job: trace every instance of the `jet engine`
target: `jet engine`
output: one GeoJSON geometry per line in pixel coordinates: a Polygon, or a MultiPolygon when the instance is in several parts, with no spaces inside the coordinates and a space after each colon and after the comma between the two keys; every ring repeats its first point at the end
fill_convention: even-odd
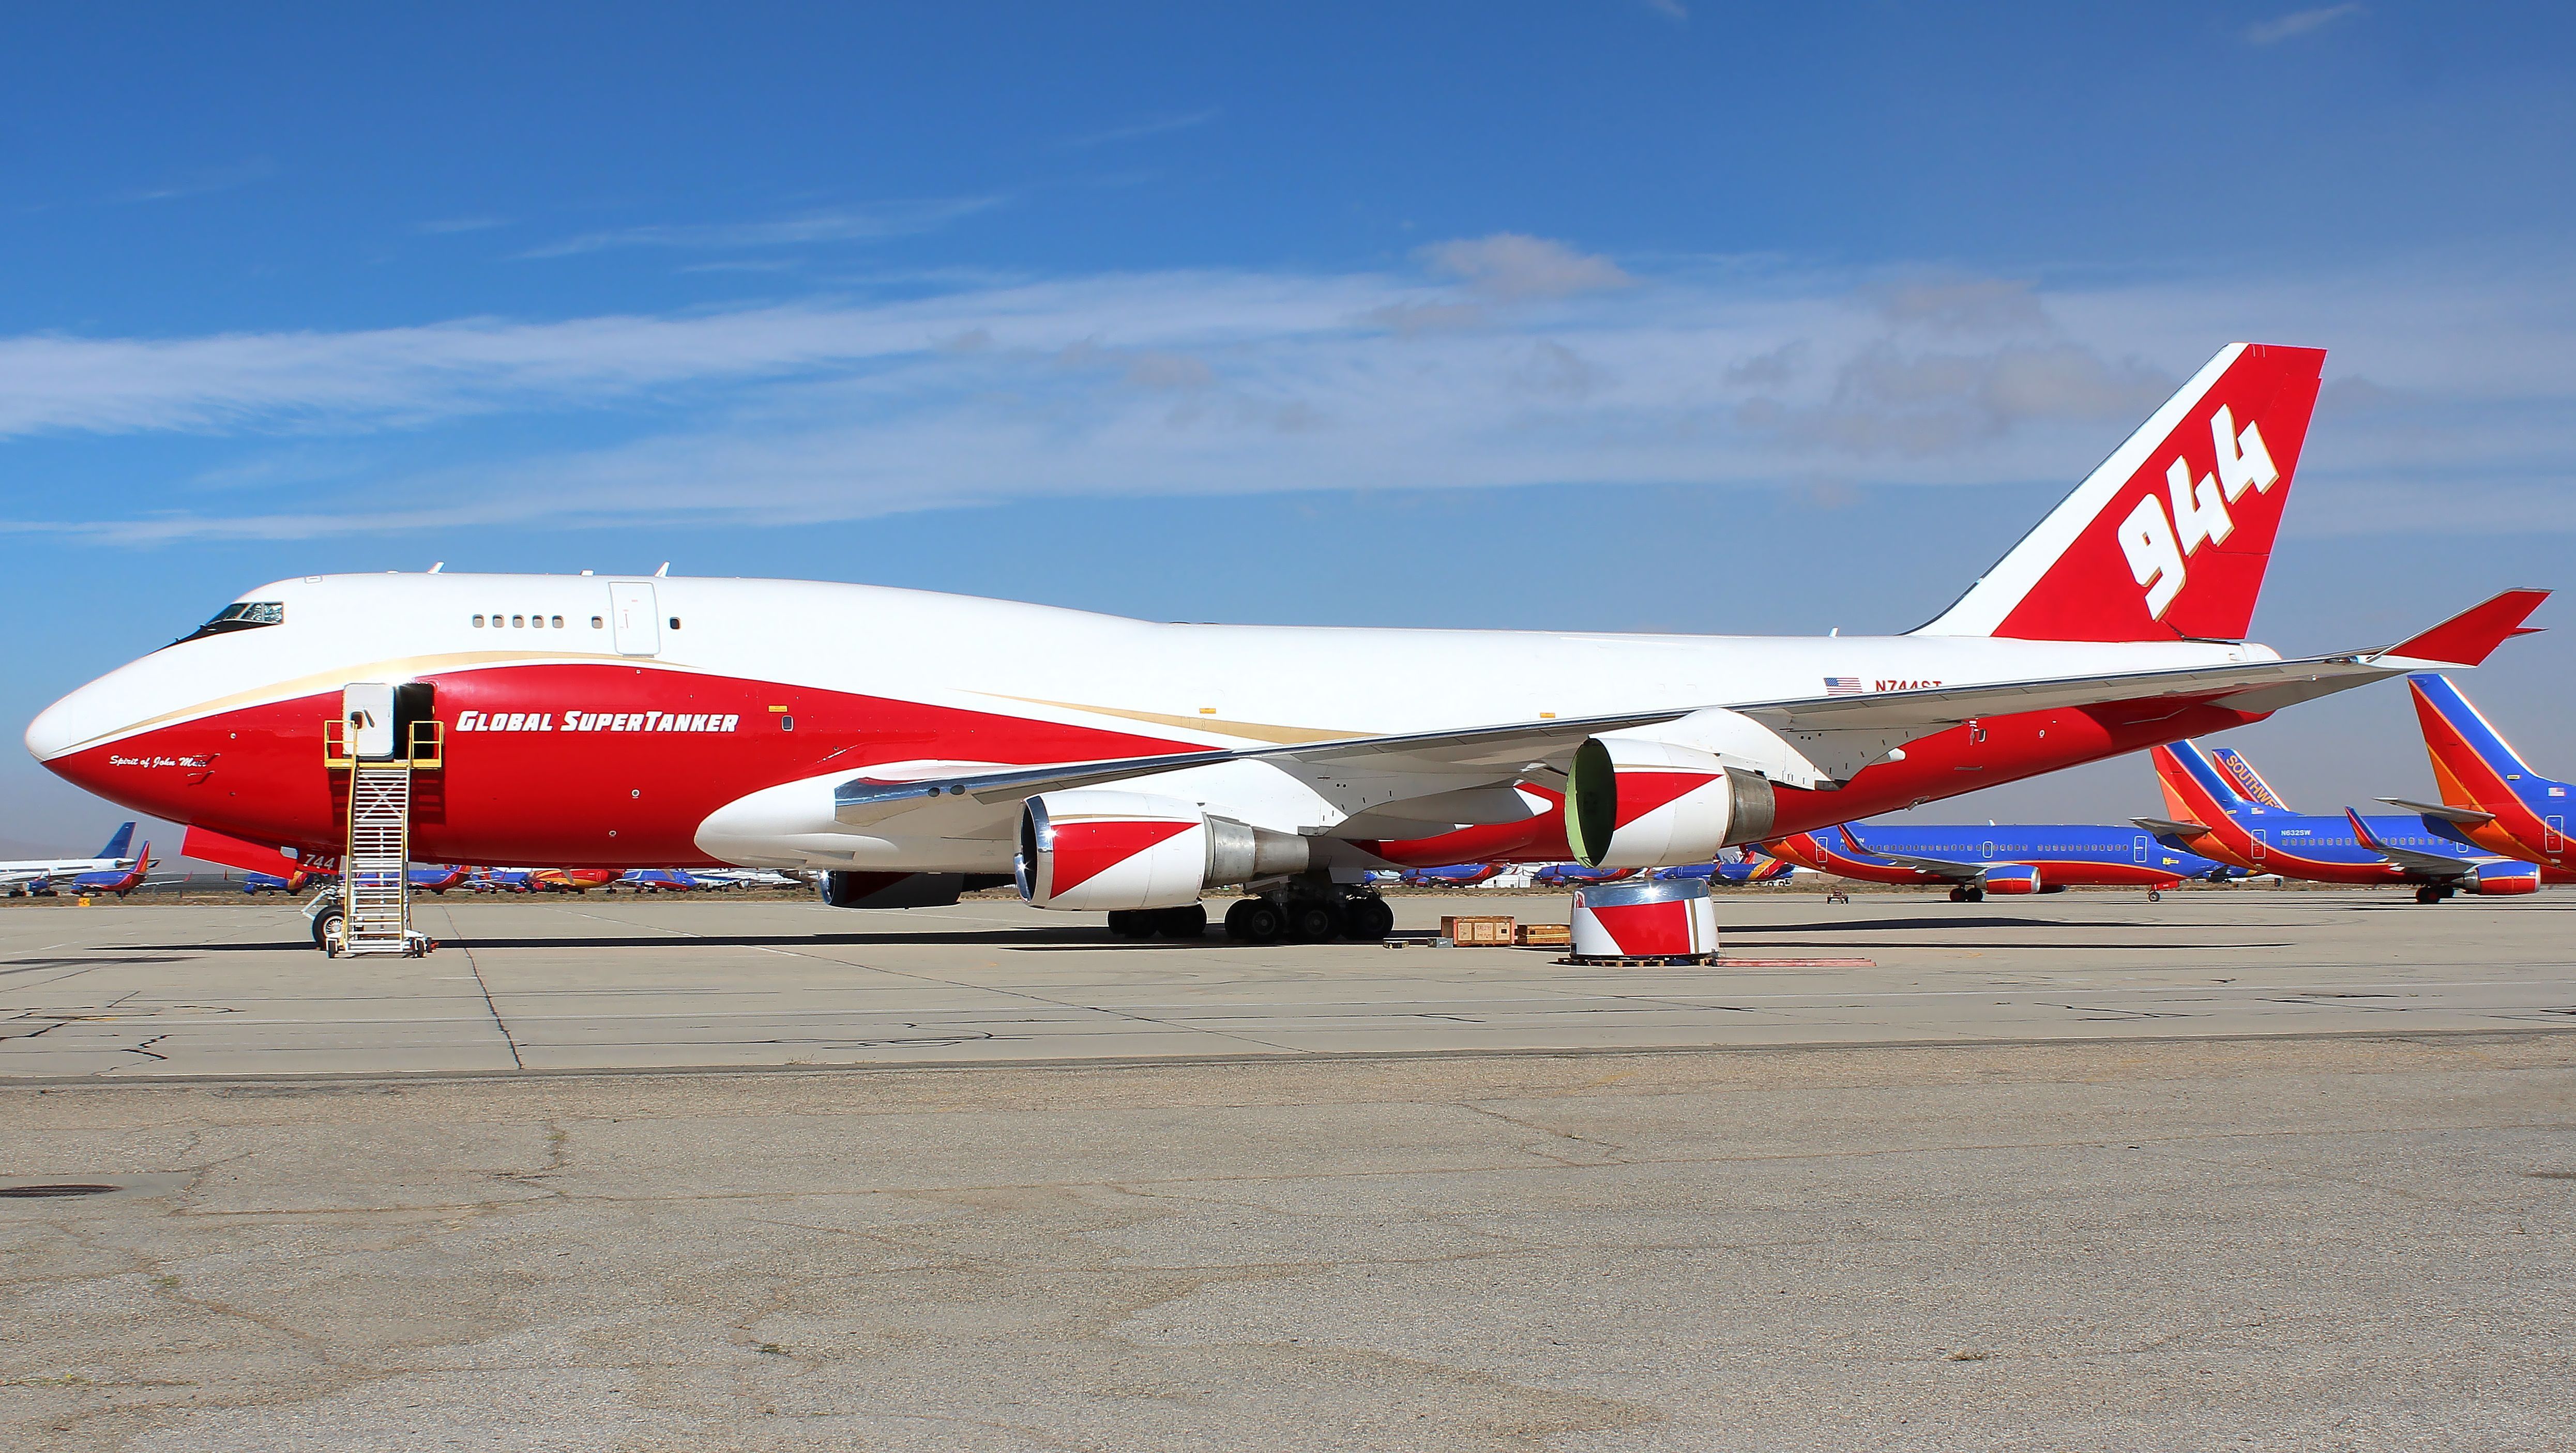
{"type": "Polygon", "coordinates": [[[1076,911],[1149,909],[1194,904],[1206,888],[1302,872],[1309,864],[1309,845],[1303,837],[1250,826],[1178,799],[1114,789],[1076,789],[1029,797],[1022,811],[1016,878],[1023,897],[1036,907],[1076,911]]]}
{"type": "Polygon", "coordinates": [[[1772,782],[1760,773],[1733,766],[1698,748],[1642,736],[1618,734],[1588,738],[1576,751],[1564,802],[1568,839],[1575,856],[1587,866],[1634,867],[1675,866],[1710,861],[1720,849],[1769,837],[1777,806],[1772,782]]]}
{"type": "Polygon", "coordinates": [[[2049,891],[2043,885],[2040,871],[2035,865],[2003,864],[1986,870],[1982,879],[1982,888],[1990,895],[2030,895],[2049,891]]]}
{"type": "Polygon", "coordinates": [[[2538,893],[2540,886],[2539,870],[2535,864],[2515,862],[2489,862],[2476,865],[2474,893],[2479,896],[2516,896],[2538,893]]]}

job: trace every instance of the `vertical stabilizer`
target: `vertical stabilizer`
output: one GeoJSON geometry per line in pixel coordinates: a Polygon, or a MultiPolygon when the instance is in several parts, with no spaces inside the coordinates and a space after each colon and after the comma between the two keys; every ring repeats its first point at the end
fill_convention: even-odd
{"type": "Polygon", "coordinates": [[[2090,641],[2240,640],[2247,634],[2319,388],[2324,350],[2238,343],[2223,349],[1949,609],[1914,634],[2090,641]]]}

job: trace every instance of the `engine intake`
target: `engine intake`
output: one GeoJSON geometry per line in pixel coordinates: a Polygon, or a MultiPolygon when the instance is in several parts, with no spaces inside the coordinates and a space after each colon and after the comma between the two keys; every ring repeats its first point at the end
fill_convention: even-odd
{"type": "Polygon", "coordinates": [[[1726,765],[1715,756],[1695,748],[1649,738],[1611,735],[1591,738],[1577,748],[1566,794],[1565,815],[1570,848],[1586,866],[1635,867],[1675,866],[1710,861],[1720,849],[1769,837],[1777,810],[1773,784],[1758,773],[1726,765]]]}
{"type": "Polygon", "coordinates": [[[1037,907],[1072,911],[1125,910],[1183,906],[1195,902],[1207,888],[1302,872],[1310,862],[1309,843],[1300,836],[1263,829],[1207,813],[1196,804],[1161,796],[1110,789],[1082,789],[1030,797],[1023,806],[1016,880],[1024,899],[1037,907]]]}

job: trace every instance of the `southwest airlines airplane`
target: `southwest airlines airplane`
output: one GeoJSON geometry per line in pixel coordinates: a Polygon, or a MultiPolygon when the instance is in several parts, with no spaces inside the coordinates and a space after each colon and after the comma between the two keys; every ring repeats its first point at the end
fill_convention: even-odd
{"type": "Polygon", "coordinates": [[[2456,687],[2443,676],[2428,673],[2410,677],[2410,688],[2442,801],[2440,806],[2388,799],[2393,804],[2451,824],[2464,838],[2489,851],[2538,863],[2546,879],[2564,882],[2572,870],[2568,830],[2571,784],[2537,774],[2456,687]]]}
{"type": "Polygon", "coordinates": [[[2010,895],[2056,892],[2072,886],[2135,886],[2157,895],[2190,877],[2222,881],[2232,873],[2226,864],[2175,848],[2133,828],[2093,825],[1902,826],[1847,824],[1831,831],[1795,834],[1762,849],[1797,865],[1860,881],[1909,886],[1949,886],[1951,901],[1981,901],[1989,892],[2010,895]]]}
{"type": "Polygon", "coordinates": [[[1392,914],[1364,885],[1376,867],[1509,861],[1648,867],[1709,861],[1719,851],[2259,720],[2286,706],[2411,671],[2479,663],[2546,595],[2512,591],[2396,645],[2293,660],[2244,639],[2307,432],[2324,353],[2239,343],[2221,351],[1937,620],[1904,635],[1815,639],[1157,624],[1048,607],[859,585],[756,580],[396,573],[287,579],[247,593],[191,635],[81,688],[35,718],[25,740],[50,770],[109,799],[245,841],[334,855],[344,834],[323,760],[323,725],[394,687],[396,725],[444,723],[444,780],[414,821],[415,850],[435,861],[821,869],[828,903],[912,907],[1013,878],[1039,908],[1120,912],[1122,932],[1199,933],[1204,889],[1243,885],[1228,928],[1246,937],[1382,936],[1392,914]]]}
{"type": "Polygon", "coordinates": [[[2530,894],[2540,888],[2540,868],[2532,862],[2504,858],[2483,848],[2446,815],[2423,811],[2408,816],[2314,815],[2292,811],[2239,756],[2226,767],[2188,739],[2154,747],[2151,753],[2172,818],[2136,820],[2167,844],[2255,872],[2308,881],[2365,885],[2414,885],[2418,902],[2435,903],[2459,893],[2486,896],[2530,894]]]}

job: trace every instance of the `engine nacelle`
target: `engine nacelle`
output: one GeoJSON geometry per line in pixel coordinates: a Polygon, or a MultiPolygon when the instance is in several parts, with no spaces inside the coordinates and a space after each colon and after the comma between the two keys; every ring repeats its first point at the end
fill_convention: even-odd
{"type": "Polygon", "coordinates": [[[1989,895],[2030,895],[2045,892],[2040,871],[2036,866],[2019,864],[2001,864],[1986,870],[1982,879],[1982,887],[1989,895]]]}
{"type": "Polygon", "coordinates": [[[1645,737],[1612,734],[1591,738],[1577,748],[1565,798],[1566,833],[1574,855],[1587,866],[1636,867],[1676,866],[1710,861],[1722,847],[1757,841],[1770,836],[1777,804],[1772,783],[1758,773],[1727,765],[1711,754],[1691,747],[1645,737]]]}
{"type": "Polygon", "coordinates": [[[2535,864],[2515,862],[2480,863],[2476,867],[2474,893],[2479,896],[2517,896],[2537,893],[2541,886],[2539,868],[2535,864]]]}
{"type": "Polygon", "coordinates": [[[1080,789],[1034,796],[1024,803],[1015,879],[1024,898],[1036,907],[1074,911],[1125,910],[1183,906],[1196,902],[1205,888],[1303,872],[1310,860],[1309,845],[1303,837],[1252,827],[1178,799],[1113,789],[1080,789]]]}

